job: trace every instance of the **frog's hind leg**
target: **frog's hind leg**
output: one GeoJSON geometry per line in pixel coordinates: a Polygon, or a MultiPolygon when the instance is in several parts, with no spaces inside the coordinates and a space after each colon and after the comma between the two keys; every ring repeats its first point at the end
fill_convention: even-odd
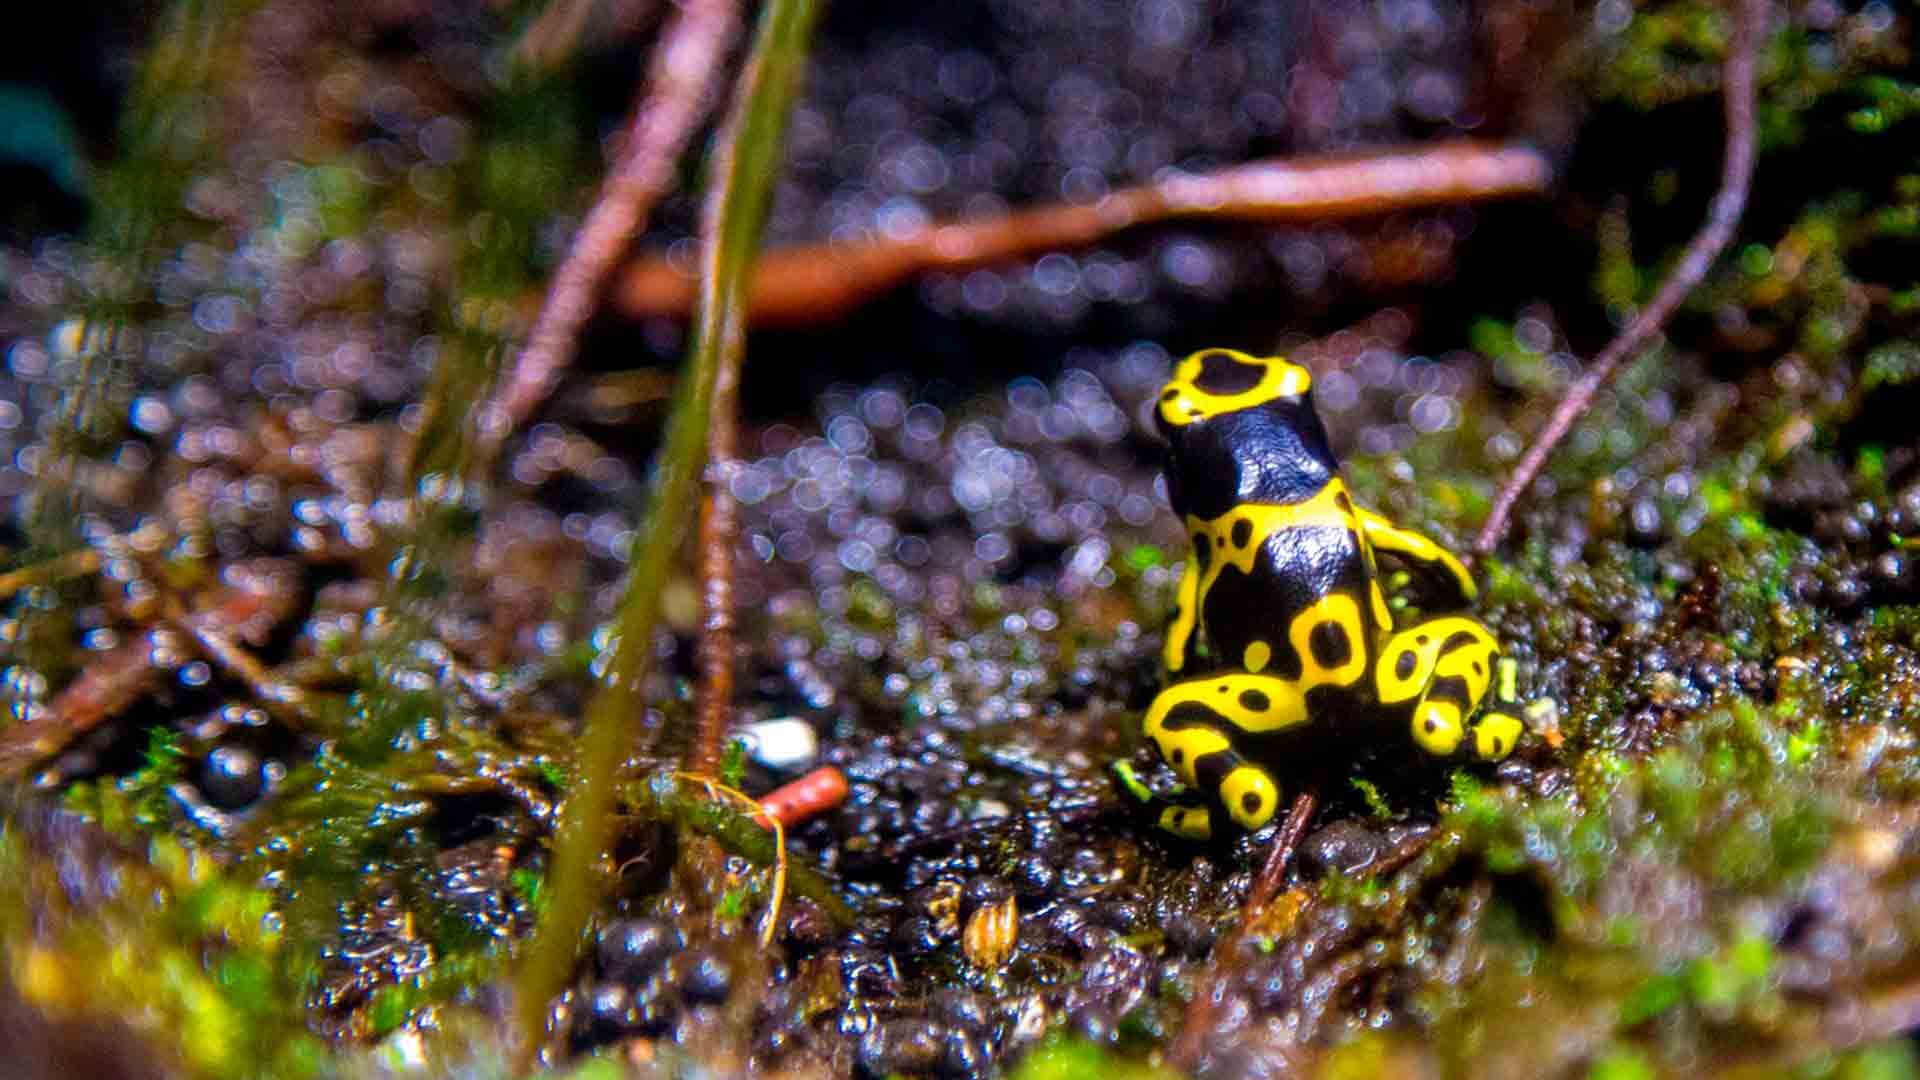
{"type": "Polygon", "coordinates": [[[1160,827],[1185,837],[1206,838],[1214,834],[1216,810],[1242,829],[1253,830],[1268,824],[1280,807],[1281,792],[1271,773],[1239,752],[1246,741],[1304,725],[1308,720],[1304,697],[1297,684],[1277,677],[1240,673],[1183,681],[1163,689],[1149,708],[1142,730],[1187,788],[1174,797],[1156,796],[1128,769],[1119,772],[1121,784],[1130,795],[1157,810],[1160,827]]]}
{"type": "Polygon", "coordinates": [[[1420,622],[1390,636],[1375,667],[1376,691],[1382,705],[1410,705],[1410,733],[1416,744],[1426,752],[1447,758],[1464,753],[1488,761],[1504,758],[1516,745],[1523,726],[1511,708],[1514,704],[1512,665],[1501,660],[1498,642],[1482,623],[1467,616],[1442,616],[1420,622]],[[1494,706],[1476,717],[1475,711],[1494,688],[1494,706]]]}

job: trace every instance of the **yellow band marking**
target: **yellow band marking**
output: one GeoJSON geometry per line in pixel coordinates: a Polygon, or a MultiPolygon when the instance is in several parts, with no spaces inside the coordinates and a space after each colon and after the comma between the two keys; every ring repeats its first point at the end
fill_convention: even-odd
{"type": "Polygon", "coordinates": [[[1468,700],[1461,703],[1464,710],[1469,711],[1484,697],[1493,677],[1493,667],[1498,654],[1498,644],[1480,624],[1473,620],[1461,619],[1471,625],[1477,639],[1469,644],[1460,645],[1440,655],[1435,663],[1435,678],[1456,677],[1463,679],[1469,687],[1468,700]]]}
{"type": "Polygon", "coordinates": [[[1311,374],[1307,368],[1280,357],[1259,358],[1230,349],[1207,349],[1191,354],[1179,364],[1163,390],[1158,408],[1161,418],[1169,425],[1178,427],[1213,416],[1257,406],[1278,398],[1299,396],[1307,392],[1311,384],[1311,374]],[[1253,387],[1237,393],[1220,395],[1207,392],[1197,384],[1207,359],[1214,356],[1223,356],[1235,363],[1263,369],[1260,379],[1253,387]]]}
{"type": "Polygon", "coordinates": [[[1369,638],[1363,623],[1359,606],[1353,597],[1344,593],[1329,593],[1295,616],[1289,632],[1289,639],[1301,660],[1300,688],[1302,692],[1323,684],[1342,686],[1353,684],[1364,676],[1367,663],[1369,638]],[[1313,631],[1324,623],[1340,626],[1348,645],[1346,659],[1333,668],[1322,667],[1311,648],[1313,631]]]}
{"type": "Polygon", "coordinates": [[[1514,749],[1523,730],[1521,722],[1509,714],[1494,712],[1482,716],[1475,726],[1475,753],[1483,760],[1497,760],[1503,758],[1514,749]]]}
{"type": "Polygon", "coordinates": [[[1244,765],[1232,770],[1221,783],[1220,798],[1228,813],[1242,828],[1250,831],[1263,827],[1273,816],[1279,804],[1279,790],[1265,770],[1252,766],[1244,765]]]}
{"type": "MultiPolygon", "coordinates": [[[[1165,720],[1179,705],[1192,704],[1202,707],[1223,723],[1246,732],[1259,733],[1280,731],[1307,723],[1309,719],[1302,687],[1292,680],[1257,674],[1229,674],[1175,684],[1165,689],[1152,701],[1143,726],[1144,734],[1156,740],[1203,733],[1207,728],[1166,729],[1165,720]]],[[[1194,754],[1182,754],[1188,766],[1186,777],[1191,783],[1190,764],[1194,754]]],[[[1164,750],[1186,745],[1163,743],[1164,750]]],[[[1209,745],[1199,752],[1223,748],[1209,745]]]]}
{"type": "Polygon", "coordinates": [[[1205,841],[1211,838],[1211,815],[1207,807],[1195,808],[1172,806],[1164,809],[1157,824],[1163,830],[1191,840],[1205,841]]]}
{"type": "Polygon", "coordinates": [[[1231,565],[1247,576],[1253,573],[1266,541],[1274,534],[1292,528],[1317,527],[1346,529],[1363,548],[1365,541],[1344,482],[1336,477],[1308,500],[1291,504],[1242,504],[1211,520],[1187,515],[1184,523],[1196,550],[1205,542],[1208,552],[1207,564],[1197,583],[1195,604],[1182,606],[1196,615],[1226,566],[1231,565]]]}
{"type": "Polygon", "coordinates": [[[1411,725],[1412,737],[1422,749],[1438,756],[1452,756],[1464,734],[1460,719],[1462,710],[1450,701],[1424,701],[1415,709],[1411,725]]]}
{"type": "Polygon", "coordinates": [[[1148,730],[1147,734],[1155,743],[1164,759],[1186,785],[1198,785],[1194,762],[1204,755],[1231,750],[1233,745],[1226,734],[1211,727],[1199,726],[1189,728],[1148,730]]]}
{"type": "Polygon", "coordinates": [[[1384,591],[1377,579],[1371,575],[1368,583],[1370,603],[1376,623],[1382,632],[1391,632],[1394,624],[1384,591]]]}
{"type": "Polygon", "coordinates": [[[1174,616],[1168,627],[1163,648],[1163,666],[1168,673],[1178,673],[1184,667],[1188,648],[1197,625],[1198,618],[1200,576],[1196,561],[1190,554],[1182,573],[1174,616]]]}
{"type": "Polygon", "coordinates": [[[1271,660],[1272,656],[1272,650],[1270,645],[1264,641],[1254,641],[1248,645],[1244,651],[1243,666],[1247,671],[1258,674],[1263,671],[1271,660]]]}
{"type": "MultiPolygon", "coordinates": [[[[1376,692],[1382,704],[1396,704],[1413,699],[1425,690],[1435,675],[1462,674],[1472,683],[1470,664],[1474,657],[1485,657],[1497,652],[1497,643],[1478,620],[1462,616],[1448,616],[1431,619],[1406,628],[1390,637],[1375,667],[1376,692]],[[1463,671],[1449,670],[1439,664],[1441,647],[1449,639],[1460,633],[1471,634],[1476,640],[1470,645],[1456,648],[1449,656],[1468,669],[1463,671]],[[1414,658],[1410,668],[1402,658],[1410,653],[1414,658]]],[[[1473,699],[1477,701],[1484,688],[1483,683],[1473,699]]]]}
{"type": "Polygon", "coordinates": [[[1469,571],[1451,552],[1419,532],[1399,526],[1375,512],[1362,509],[1357,512],[1366,537],[1377,550],[1383,550],[1424,565],[1439,567],[1454,579],[1465,599],[1472,600],[1477,596],[1477,588],[1469,571]]]}

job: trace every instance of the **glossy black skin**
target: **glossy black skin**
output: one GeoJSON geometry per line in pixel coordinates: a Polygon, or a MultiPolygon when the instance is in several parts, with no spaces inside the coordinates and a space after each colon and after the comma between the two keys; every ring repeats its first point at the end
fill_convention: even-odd
{"type": "Polygon", "coordinates": [[[1340,470],[1323,425],[1314,409],[1310,391],[1294,399],[1281,399],[1177,426],[1156,412],[1156,423],[1169,445],[1165,473],[1171,506],[1178,515],[1212,519],[1241,504],[1288,504],[1301,502],[1320,492],[1340,470]]]}
{"type": "MultiPolygon", "coordinates": [[[[1157,425],[1168,441],[1166,476],[1170,503],[1180,518],[1214,519],[1241,505],[1286,506],[1310,501],[1339,476],[1339,465],[1309,392],[1175,426],[1156,413],[1157,425]]],[[[1367,610],[1367,588],[1377,569],[1370,549],[1353,529],[1293,526],[1269,533],[1250,575],[1228,565],[1201,599],[1200,622],[1209,657],[1201,661],[1191,648],[1182,676],[1237,668],[1248,644],[1265,639],[1275,653],[1269,672],[1292,679],[1301,673],[1301,658],[1285,640],[1275,640],[1275,629],[1329,593],[1343,592],[1360,600],[1370,640],[1382,630],[1367,610]]],[[[1345,688],[1319,687],[1315,697],[1354,699],[1345,688]]],[[[1195,547],[1203,572],[1209,556],[1195,547]]]]}

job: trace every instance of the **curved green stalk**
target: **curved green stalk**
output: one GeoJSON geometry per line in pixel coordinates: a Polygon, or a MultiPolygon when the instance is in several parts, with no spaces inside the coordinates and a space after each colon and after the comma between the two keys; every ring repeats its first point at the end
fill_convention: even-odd
{"type": "Polygon", "coordinates": [[[601,891],[600,858],[609,843],[620,769],[632,749],[661,596],[690,523],[710,419],[715,376],[725,356],[744,349],[747,286],[759,248],[792,107],[798,96],[818,5],[812,0],[771,0],[762,11],[747,65],[717,144],[703,220],[701,299],[684,377],[652,484],[648,510],[634,541],[630,571],[613,638],[602,658],[601,685],[588,705],[576,783],[564,805],[548,877],[549,903],[515,983],[524,1051],[529,1064],[544,1040],[547,1004],[569,979],[601,891]]]}

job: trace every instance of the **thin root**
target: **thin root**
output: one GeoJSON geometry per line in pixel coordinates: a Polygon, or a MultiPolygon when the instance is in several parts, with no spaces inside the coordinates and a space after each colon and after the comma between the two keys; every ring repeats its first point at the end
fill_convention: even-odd
{"type": "Polygon", "coordinates": [[[761,926],[760,935],[762,946],[771,945],[777,929],[787,877],[787,854],[785,844],[785,830],[778,818],[766,812],[761,803],[737,789],[708,777],[688,772],[675,772],[675,779],[700,785],[711,798],[718,799],[722,797],[743,807],[770,828],[774,834],[775,854],[772,896],[761,926]]]}
{"type": "Polygon", "coordinates": [[[1737,0],[1737,24],[1725,61],[1724,88],[1726,139],[1722,178],[1704,223],[1652,299],[1602,351],[1558,403],[1551,418],[1500,491],[1473,547],[1482,556],[1496,548],[1509,528],[1511,514],[1520,497],[1542,471],[1552,451],[1590,406],[1598,391],[1613,378],[1622,363],[1637,358],[1701,281],[1732,237],[1746,206],[1756,157],[1755,116],[1755,67],[1769,7],[1767,0],[1737,0]]]}

